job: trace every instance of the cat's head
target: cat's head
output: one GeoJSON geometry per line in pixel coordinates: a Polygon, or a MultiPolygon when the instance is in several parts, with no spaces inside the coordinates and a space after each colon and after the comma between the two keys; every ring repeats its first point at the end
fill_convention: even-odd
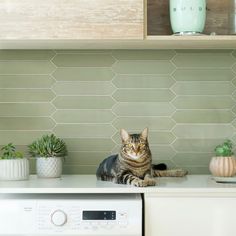
{"type": "Polygon", "coordinates": [[[147,153],[150,154],[150,151],[148,143],[148,128],[145,128],[141,133],[137,134],[129,134],[125,129],[121,129],[120,133],[122,142],[122,146],[121,149],[123,153],[124,153],[130,158],[137,161],[143,157],[146,156],[147,153]]]}

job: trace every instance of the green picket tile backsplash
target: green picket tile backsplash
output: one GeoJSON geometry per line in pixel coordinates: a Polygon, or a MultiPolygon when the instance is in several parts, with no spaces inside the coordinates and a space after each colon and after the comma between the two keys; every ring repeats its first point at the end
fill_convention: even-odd
{"type": "MultiPolygon", "coordinates": [[[[14,142],[18,148],[27,153],[27,145],[33,140],[46,133],[54,133],[64,139],[68,147],[69,153],[64,166],[64,174],[94,174],[97,166],[105,157],[119,149],[120,142],[119,129],[124,128],[131,132],[139,132],[145,127],[149,127],[150,132],[149,139],[154,162],[166,162],[169,167],[183,167],[193,174],[208,174],[208,164],[215,146],[227,138],[231,138],[236,146],[236,51],[230,50],[63,50],[0,50],[0,147],[9,142],[14,142]]],[[[31,161],[31,172],[35,171],[33,159],[31,161]]]]}
{"type": "Polygon", "coordinates": [[[58,67],[53,74],[53,77],[58,81],[107,81],[112,80],[115,74],[113,72],[111,68],[107,67],[92,67],[88,69],[89,68],[79,67],[58,67]]]}

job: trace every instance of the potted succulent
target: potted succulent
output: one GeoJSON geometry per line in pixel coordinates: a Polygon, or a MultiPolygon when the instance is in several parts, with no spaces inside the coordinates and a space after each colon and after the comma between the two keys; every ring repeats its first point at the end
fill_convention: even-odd
{"type": "Polygon", "coordinates": [[[9,143],[1,148],[2,154],[1,152],[0,159],[0,180],[27,180],[29,177],[29,162],[27,158],[24,158],[22,153],[17,151],[16,150],[15,146],[11,143],[9,143]]]}
{"type": "Polygon", "coordinates": [[[37,176],[43,178],[57,178],[61,176],[62,172],[62,162],[67,154],[67,150],[65,142],[62,139],[58,138],[53,134],[49,135],[45,135],[28,146],[29,148],[29,152],[31,156],[36,157],[36,168],[37,176]]]}
{"type": "Polygon", "coordinates": [[[222,177],[231,177],[235,175],[236,173],[236,160],[234,156],[234,154],[232,150],[233,146],[231,141],[230,140],[226,140],[223,144],[216,146],[215,151],[216,156],[211,159],[209,166],[209,168],[213,176],[222,177]]]}

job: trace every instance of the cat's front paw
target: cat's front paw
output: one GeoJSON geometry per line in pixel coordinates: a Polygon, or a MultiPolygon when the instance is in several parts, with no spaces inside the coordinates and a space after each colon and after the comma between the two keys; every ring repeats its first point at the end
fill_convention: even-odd
{"type": "Polygon", "coordinates": [[[156,183],[155,179],[151,178],[146,178],[143,180],[135,180],[131,183],[133,186],[140,187],[155,186],[156,184],[156,183]]]}
{"type": "Polygon", "coordinates": [[[146,177],[145,176],[144,181],[146,181],[148,186],[155,186],[156,184],[156,180],[154,178],[146,177]]]}
{"type": "Polygon", "coordinates": [[[143,180],[139,179],[141,180],[133,180],[131,184],[132,186],[139,187],[144,187],[148,186],[148,185],[147,181],[143,180]]]}

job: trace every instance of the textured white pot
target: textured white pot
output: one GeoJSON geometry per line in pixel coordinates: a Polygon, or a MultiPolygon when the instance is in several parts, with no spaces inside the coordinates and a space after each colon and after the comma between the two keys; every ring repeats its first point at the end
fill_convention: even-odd
{"type": "Polygon", "coordinates": [[[46,157],[48,158],[42,157],[38,157],[36,161],[36,166],[37,176],[40,178],[56,178],[61,177],[62,171],[62,158],[56,157],[46,157]]]}
{"type": "Polygon", "coordinates": [[[0,160],[0,180],[27,180],[29,177],[29,163],[28,159],[24,158],[22,159],[12,159],[0,160]]]}
{"type": "Polygon", "coordinates": [[[213,176],[222,177],[231,177],[235,175],[236,173],[236,160],[234,156],[226,157],[219,156],[217,157],[212,157],[212,158],[209,165],[209,169],[213,176]]]}

